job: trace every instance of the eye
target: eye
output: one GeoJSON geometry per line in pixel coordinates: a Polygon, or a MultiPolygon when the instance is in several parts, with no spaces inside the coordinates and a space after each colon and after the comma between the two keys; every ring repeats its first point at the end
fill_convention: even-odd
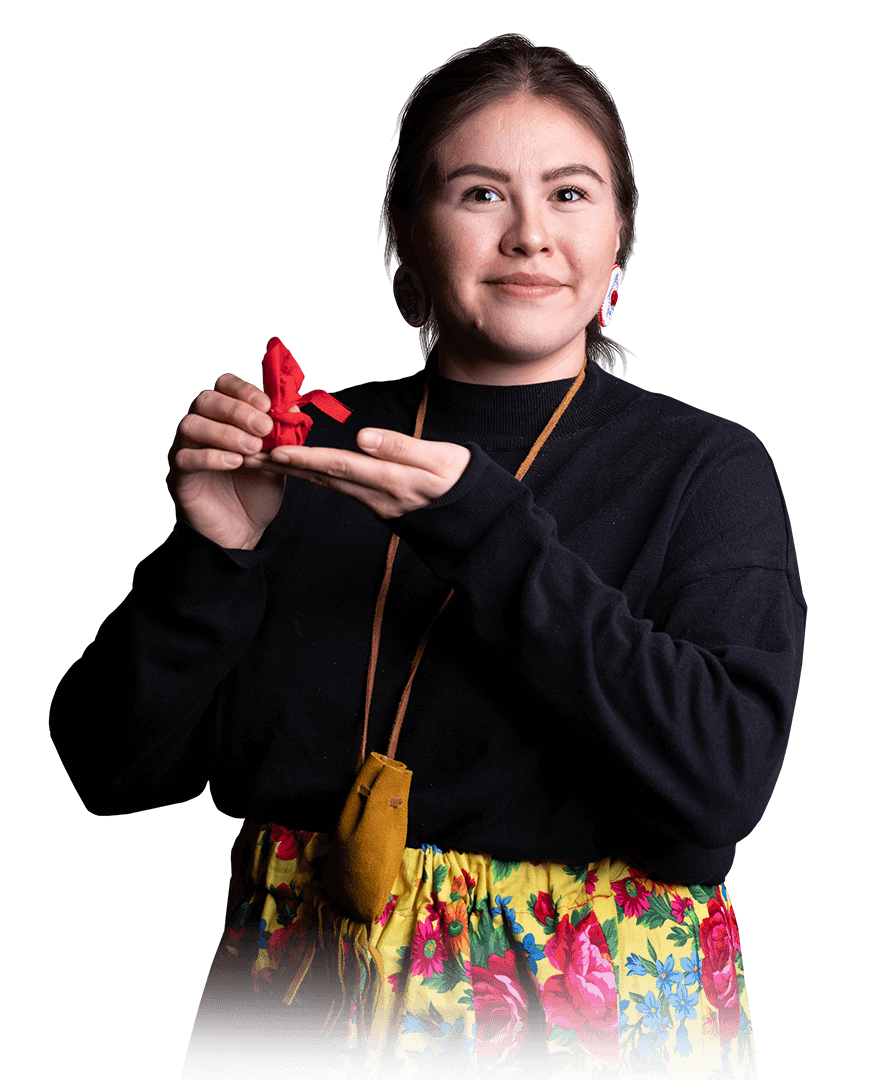
{"type": "Polygon", "coordinates": [[[561,203],[572,203],[586,198],[586,194],[581,189],[574,187],[566,187],[558,190],[555,194],[556,200],[561,203]]]}
{"type": "Polygon", "coordinates": [[[491,189],[481,187],[477,187],[470,190],[463,195],[464,200],[481,204],[500,201],[500,196],[491,189]]]}

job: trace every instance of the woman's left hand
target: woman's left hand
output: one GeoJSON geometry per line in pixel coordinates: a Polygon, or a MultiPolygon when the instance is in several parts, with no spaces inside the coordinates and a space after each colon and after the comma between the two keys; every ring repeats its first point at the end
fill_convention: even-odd
{"type": "Polygon", "coordinates": [[[426,441],[385,429],[365,428],[358,433],[357,442],[363,453],[324,447],[292,446],[278,447],[271,451],[269,460],[249,467],[259,467],[305,479],[348,495],[364,505],[382,519],[394,518],[423,507],[447,492],[459,479],[472,457],[467,448],[453,443],[426,441]]]}

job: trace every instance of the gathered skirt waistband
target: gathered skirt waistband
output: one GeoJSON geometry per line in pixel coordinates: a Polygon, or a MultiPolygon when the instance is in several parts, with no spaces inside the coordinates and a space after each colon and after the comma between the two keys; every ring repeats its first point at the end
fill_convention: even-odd
{"type": "Polygon", "coordinates": [[[444,851],[432,845],[407,849],[383,914],[369,926],[353,923],[328,902],[319,882],[331,841],[328,835],[246,822],[234,848],[228,921],[196,1021],[183,1078],[294,1075],[295,1065],[317,1065],[317,1076],[414,1075],[418,1071],[472,1074],[611,1076],[649,1073],[698,1079],[755,1077],[754,1058],[738,928],[725,886],[709,888],[656,882],[618,859],[577,866],[554,863],[504,862],[487,856],[444,851]]]}

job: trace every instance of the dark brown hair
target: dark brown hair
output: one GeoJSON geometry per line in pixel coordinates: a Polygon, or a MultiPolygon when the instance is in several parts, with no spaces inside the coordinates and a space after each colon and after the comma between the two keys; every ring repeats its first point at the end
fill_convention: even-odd
{"type": "MultiPolygon", "coordinates": [[[[438,144],[481,108],[515,94],[526,93],[558,103],[577,114],[594,132],[605,149],[611,168],[611,183],[620,223],[619,266],[625,267],[632,251],[637,191],[624,130],[612,97],[590,69],[577,64],[563,50],[535,46],[521,35],[507,34],[489,40],[478,47],[458,53],[419,82],[401,112],[399,141],[389,172],[381,222],[386,232],[386,266],[397,255],[414,220],[416,209],[428,182],[438,144]]],[[[610,368],[623,353],[619,346],[604,336],[596,318],[587,326],[587,356],[610,368]]],[[[423,349],[427,352],[438,336],[433,315],[422,329],[423,349]]]]}

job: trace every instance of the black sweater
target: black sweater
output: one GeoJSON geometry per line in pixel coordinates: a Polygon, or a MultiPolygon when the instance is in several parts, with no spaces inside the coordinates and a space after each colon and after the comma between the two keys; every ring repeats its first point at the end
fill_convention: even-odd
{"type": "MultiPolygon", "coordinates": [[[[590,363],[583,386],[523,482],[512,475],[571,381],[521,386],[478,386],[433,378],[424,437],[469,445],[472,460],[457,484],[435,503],[386,524],[349,498],[303,481],[289,480],[282,509],[255,551],[224,551],[183,523],[136,569],[133,590],[60,684],[51,709],[51,736],[86,807],[96,814],[125,813],[193,798],[210,782],[215,804],[226,814],[303,829],[331,832],[353,773],[359,746],[373,610],[392,527],[402,538],[386,608],[368,749],[384,750],[413,652],[429,619],[452,586],[457,593],[436,625],[417,677],[397,754],[413,771],[407,844],[486,853],[504,860],[587,862],[607,855],[626,858],[662,879],[691,884],[720,882],[731,866],[736,842],[752,830],[768,803],[786,747],[800,670],[805,611],[786,511],[771,460],[760,442],[744,428],[663,396],[640,390],[590,363]]],[[[350,447],[363,425],[411,432],[424,376],[362,385],[337,395],[354,413],[343,426],[317,413],[309,444],[350,447]]]]}

